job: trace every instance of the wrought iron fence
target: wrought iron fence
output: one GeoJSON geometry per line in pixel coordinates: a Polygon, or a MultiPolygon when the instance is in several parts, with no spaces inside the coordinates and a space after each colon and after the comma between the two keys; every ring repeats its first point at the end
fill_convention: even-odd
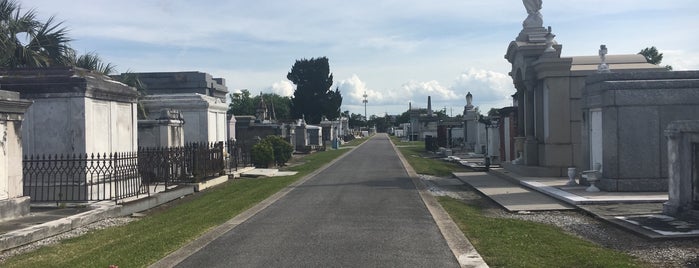
{"type": "Polygon", "coordinates": [[[138,171],[137,155],[133,153],[111,153],[113,154],[69,155],[47,155],[25,156],[23,162],[23,191],[25,196],[31,196],[31,200],[37,202],[70,201],[88,201],[117,200],[140,195],[148,195],[148,181],[141,178],[138,171]]]}
{"type": "Polygon", "coordinates": [[[240,168],[245,167],[253,165],[252,164],[250,153],[250,149],[243,143],[232,140],[229,140],[225,143],[227,155],[226,167],[229,172],[236,171],[240,168]]]}
{"type": "Polygon", "coordinates": [[[224,142],[218,143],[191,143],[181,147],[141,148],[136,152],[122,153],[82,155],[46,155],[24,156],[23,166],[24,195],[30,196],[32,201],[41,202],[90,201],[113,200],[118,201],[127,198],[142,195],[150,195],[152,185],[163,184],[167,187],[178,184],[200,181],[209,177],[223,175],[226,167],[224,152],[224,142]]]}

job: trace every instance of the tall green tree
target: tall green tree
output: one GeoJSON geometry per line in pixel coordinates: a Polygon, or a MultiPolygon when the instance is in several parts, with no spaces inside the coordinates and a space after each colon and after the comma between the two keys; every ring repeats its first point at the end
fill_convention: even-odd
{"type": "MultiPolygon", "coordinates": [[[[262,97],[267,105],[268,112],[270,116],[274,119],[282,121],[293,120],[290,113],[291,101],[290,97],[284,96],[279,95],[275,93],[263,93],[262,97]]],[[[260,99],[260,95],[254,98],[254,103],[259,103],[260,99]]]]}
{"type": "Polygon", "coordinates": [[[255,115],[255,110],[256,106],[254,101],[251,96],[249,90],[245,89],[238,93],[231,93],[231,102],[229,106],[228,113],[234,115],[255,115]]]}
{"type": "Polygon", "coordinates": [[[63,22],[55,22],[54,17],[50,17],[45,23],[40,21],[36,17],[36,12],[32,9],[25,11],[22,10],[20,5],[14,0],[0,0],[0,66],[8,68],[31,67],[45,67],[59,65],[71,65],[67,56],[71,39],[67,36],[68,30],[61,26],[63,22]]]}
{"type": "Polygon", "coordinates": [[[305,117],[307,122],[313,124],[318,124],[324,115],[329,119],[333,120],[340,116],[340,107],[343,100],[338,87],[334,92],[330,89],[333,83],[333,76],[329,69],[329,63],[327,57],[296,60],[290,71],[287,75],[288,79],[297,86],[291,101],[291,116],[295,118],[305,117]]]}
{"type": "Polygon", "coordinates": [[[363,114],[358,114],[352,113],[352,114],[348,116],[348,123],[350,128],[355,128],[366,127],[367,125],[367,120],[366,122],[363,114]]]}
{"type": "MultiPolygon", "coordinates": [[[[652,46],[653,47],[648,47],[641,50],[638,54],[642,55],[646,58],[647,62],[656,65],[660,65],[663,59],[663,53],[660,53],[656,47],[652,46]]],[[[665,68],[669,70],[670,70],[674,69],[670,65],[666,65],[665,68]]]]}
{"type": "Polygon", "coordinates": [[[269,116],[280,121],[284,121],[293,119],[290,115],[290,110],[291,100],[289,97],[283,96],[273,93],[266,93],[252,97],[250,92],[246,88],[239,93],[235,93],[231,94],[232,99],[228,110],[228,114],[239,115],[256,115],[256,110],[260,102],[260,97],[264,98],[268,111],[269,116]]]}

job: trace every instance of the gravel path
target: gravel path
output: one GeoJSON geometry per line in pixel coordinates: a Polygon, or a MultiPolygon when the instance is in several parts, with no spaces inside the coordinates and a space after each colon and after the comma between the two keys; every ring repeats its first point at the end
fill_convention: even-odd
{"type": "Polygon", "coordinates": [[[447,196],[462,200],[467,203],[477,203],[484,206],[486,215],[501,218],[511,218],[543,223],[557,226],[569,233],[603,246],[625,252],[657,267],[699,267],[699,239],[653,240],[646,239],[595,219],[588,215],[577,211],[553,211],[539,212],[509,213],[490,200],[484,197],[468,186],[458,183],[456,179],[420,175],[420,177],[434,195],[439,196],[447,196]]]}

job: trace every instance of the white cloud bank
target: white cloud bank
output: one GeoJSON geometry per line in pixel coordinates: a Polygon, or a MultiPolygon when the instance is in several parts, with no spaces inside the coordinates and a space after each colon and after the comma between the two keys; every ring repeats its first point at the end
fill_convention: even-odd
{"type": "Polygon", "coordinates": [[[337,82],[335,86],[339,87],[343,95],[343,105],[350,107],[361,107],[364,93],[366,92],[368,101],[367,109],[374,114],[381,115],[387,110],[392,114],[398,114],[407,110],[409,102],[415,107],[427,107],[427,97],[431,97],[433,110],[446,108],[459,113],[466,103],[465,96],[470,91],[474,97],[474,105],[479,106],[481,110],[486,112],[491,108],[499,108],[512,105],[511,96],[515,92],[511,79],[508,75],[494,71],[470,68],[457,76],[450,86],[441,85],[437,80],[425,81],[409,81],[402,84],[398,89],[382,91],[372,89],[355,74],[348,78],[337,82]]]}

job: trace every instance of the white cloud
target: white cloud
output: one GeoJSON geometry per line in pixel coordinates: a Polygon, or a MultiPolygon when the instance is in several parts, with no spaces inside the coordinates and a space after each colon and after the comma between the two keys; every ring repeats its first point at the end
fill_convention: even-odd
{"type": "Polygon", "coordinates": [[[512,80],[508,75],[493,71],[471,68],[458,75],[450,86],[446,87],[434,80],[425,82],[415,81],[410,81],[402,85],[400,89],[395,94],[391,95],[391,104],[396,105],[407,104],[408,101],[412,103],[413,107],[427,108],[427,97],[430,96],[432,101],[432,108],[435,110],[446,108],[451,112],[460,113],[463,106],[466,104],[465,99],[467,92],[471,92],[474,97],[474,105],[479,106],[480,109],[487,112],[491,108],[499,108],[511,105],[511,96],[515,91],[512,85],[512,80]]]}
{"type": "Polygon", "coordinates": [[[414,52],[421,42],[417,41],[403,39],[397,36],[389,36],[387,37],[374,37],[368,38],[364,40],[360,43],[360,46],[365,47],[374,48],[382,50],[396,50],[405,53],[414,52]]]}
{"type": "Polygon", "coordinates": [[[422,103],[426,104],[428,96],[431,96],[433,104],[440,102],[451,102],[460,99],[457,93],[451,89],[440,85],[438,81],[433,80],[428,82],[410,81],[401,85],[401,93],[396,95],[403,96],[404,100],[409,100],[414,104],[422,103]]]}
{"type": "Polygon", "coordinates": [[[381,104],[385,99],[384,95],[381,91],[374,90],[367,88],[366,83],[361,80],[355,73],[351,77],[340,81],[336,83],[334,87],[338,87],[340,91],[343,96],[343,104],[349,104],[347,105],[358,104],[363,104],[364,96],[362,95],[367,94],[367,100],[372,103],[381,104]]]}
{"type": "Polygon", "coordinates": [[[291,82],[287,80],[283,80],[278,82],[273,83],[271,87],[268,88],[271,92],[282,96],[292,96],[296,88],[296,86],[291,82]]]}
{"type": "Polygon", "coordinates": [[[479,97],[485,100],[502,99],[506,99],[515,93],[511,77],[505,74],[493,71],[471,68],[470,68],[457,77],[452,86],[455,91],[470,91],[474,96],[474,100],[478,100],[479,97]]]}

